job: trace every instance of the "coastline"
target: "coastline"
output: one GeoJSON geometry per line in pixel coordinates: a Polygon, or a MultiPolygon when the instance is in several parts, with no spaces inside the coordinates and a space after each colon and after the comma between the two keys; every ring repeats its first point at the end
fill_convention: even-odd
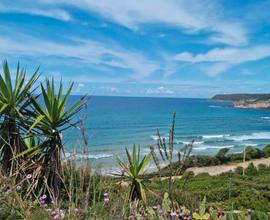
{"type": "Polygon", "coordinates": [[[241,166],[244,168],[248,168],[246,167],[251,163],[253,163],[256,167],[260,164],[263,164],[269,166],[270,164],[270,157],[266,158],[254,159],[248,161],[236,163],[225,164],[213,166],[199,167],[192,167],[187,169],[186,171],[191,171],[196,175],[203,173],[207,173],[212,176],[218,175],[223,173],[228,172],[231,170],[234,170],[236,167],[241,166]]]}

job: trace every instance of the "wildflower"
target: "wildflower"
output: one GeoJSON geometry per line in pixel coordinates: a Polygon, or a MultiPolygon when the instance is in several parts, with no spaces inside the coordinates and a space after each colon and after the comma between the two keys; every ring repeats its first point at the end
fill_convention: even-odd
{"type": "Polygon", "coordinates": [[[220,209],[217,209],[217,216],[219,217],[224,216],[224,212],[220,209]]]}
{"type": "Polygon", "coordinates": [[[159,215],[163,215],[164,213],[162,209],[160,208],[158,211],[159,215]]]}
{"type": "Polygon", "coordinates": [[[103,195],[104,197],[108,197],[110,195],[108,193],[104,193],[103,195]]]}
{"type": "Polygon", "coordinates": [[[170,213],[171,218],[172,217],[176,217],[177,216],[176,212],[172,211],[170,213]]]}
{"type": "Polygon", "coordinates": [[[17,185],[16,188],[18,191],[21,190],[22,187],[19,185],[17,185]]]}
{"type": "Polygon", "coordinates": [[[45,194],[41,196],[41,199],[44,200],[47,198],[46,194],[45,194]]]}
{"type": "Polygon", "coordinates": [[[157,210],[158,207],[155,205],[151,207],[155,210],[157,210]]]}
{"type": "Polygon", "coordinates": [[[59,219],[59,214],[55,214],[57,215],[54,215],[53,219],[55,220],[59,219]]]}
{"type": "Polygon", "coordinates": [[[74,212],[78,212],[79,210],[80,209],[76,208],[75,207],[74,212]]]}
{"type": "Polygon", "coordinates": [[[109,198],[107,196],[105,199],[104,197],[104,202],[107,203],[109,202],[109,198]]]}
{"type": "Polygon", "coordinates": [[[26,177],[26,179],[30,180],[31,178],[32,180],[32,174],[27,174],[26,177]]]}
{"type": "Polygon", "coordinates": [[[46,205],[46,201],[44,200],[40,200],[40,203],[44,205],[45,203],[46,205]]]}
{"type": "Polygon", "coordinates": [[[7,177],[5,176],[2,177],[3,180],[7,180],[7,177]]]}

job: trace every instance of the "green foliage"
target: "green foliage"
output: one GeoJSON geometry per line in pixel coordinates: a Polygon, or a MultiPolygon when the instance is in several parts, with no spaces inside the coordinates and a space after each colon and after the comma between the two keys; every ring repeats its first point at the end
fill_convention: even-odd
{"type": "Polygon", "coordinates": [[[270,144],[266,145],[263,149],[263,152],[265,156],[266,157],[270,157],[270,144]]]}
{"type": "Polygon", "coordinates": [[[197,220],[208,220],[210,218],[210,214],[206,212],[206,197],[204,197],[204,198],[200,205],[199,210],[198,212],[193,213],[192,217],[197,220]]]}
{"type": "Polygon", "coordinates": [[[34,91],[33,87],[39,76],[39,70],[38,68],[26,83],[26,70],[20,68],[19,63],[18,63],[16,72],[15,77],[15,81],[13,85],[12,82],[11,75],[7,61],[3,61],[3,72],[0,76],[0,122],[1,120],[0,135],[1,136],[0,143],[1,147],[0,150],[0,154],[2,169],[7,173],[13,174],[18,168],[20,161],[12,161],[12,158],[17,154],[24,150],[24,145],[21,136],[21,131],[29,128],[27,121],[31,115],[28,110],[31,104],[30,97],[30,93],[34,91]]]}
{"type": "Polygon", "coordinates": [[[263,151],[260,150],[260,149],[252,147],[253,146],[248,146],[245,151],[246,153],[246,158],[247,160],[260,158],[264,156],[263,151]]]}
{"type": "Polygon", "coordinates": [[[237,166],[234,171],[236,174],[243,175],[243,170],[245,169],[241,166],[237,166]]]}
{"type": "Polygon", "coordinates": [[[249,176],[253,176],[257,174],[258,172],[257,168],[256,167],[253,163],[249,163],[248,167],[245,169],[245,174],[247,174],[249,176]]]}
{"type": "Polygon", "coordinates": [[[135,144],[133,147],[133,152],[131,155],[127,149],[126,150],[126,155],[128,160],[128,164],[127,164],[119,158],[118,157],[118,162],[124,172],[124,176],[125,180],[129,182],[130,186],[130,191],[129,198],[133,201],[137,199],[140,199],[146,202],[146,192],[147,188],[145,184],[145,180],[143,177],[144,172],[145,174],[145,170],[149,163],[151,158],[151,153],[145,156],[141,159],[140,158],[140,145],[138,148],[138,152],[135,144]]]}
{"type": "Polygon", "coordinates": [[[226,155],[229,151],[229,148],[223,148],[219,150],[215,157],[219,160],[221,164],[226,163],[228,161],[228,157],[227,159],[226,155]]]}

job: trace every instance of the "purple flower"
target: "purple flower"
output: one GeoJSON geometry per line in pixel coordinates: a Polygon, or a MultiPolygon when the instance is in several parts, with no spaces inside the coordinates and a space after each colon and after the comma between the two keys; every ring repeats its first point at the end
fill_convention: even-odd
{"type": "Polygon", "coordinates": [[[160,208],[158,211],[159,215],[163,215],[164,213],[162,209],[160,208]]]}
{"type": "Polygon", "coordinates": [[[47,202],[44,200],[40,200],[41,204],[45,204],[47,202]]]}
{"type": "Polygon", "coordinates": [[[41,197],[42,200],[45,200],[47,198],[46,194],[43,194],[41,197]]]}
{"type": "Polygon", "coordinates": [[[217,209],[217,216],[219,217],[224,216],[224,212],[220,209],[217,209]]]}
{"type": "Polygon", "coordinates": [[[26,177],[26,179],[30,180],[31,178],[32,180],[32,174],[27,174],[26,177]]]}
{"type": "Polygon", "coordinates": [[[176,212],[172,211],[170,213],[171,218],[172,217],[173,217],[177,216],[176,212]]]}
{"type": "Polygon", "coordinates": [[[54,215],[53,219],[55,220],[59,219],[59,214],[55,214],[57,215],[54,215]]]}

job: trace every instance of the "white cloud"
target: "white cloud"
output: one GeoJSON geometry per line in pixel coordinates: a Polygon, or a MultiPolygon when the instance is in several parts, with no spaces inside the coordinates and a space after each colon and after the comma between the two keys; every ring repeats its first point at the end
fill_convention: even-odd
{"type": "Polygon", "coordinates": [[[174,91],[170,89],[163,86],[160,86],[160,87],[153,89],[149,88],[144,90],[143,93],[149,95],[169,95],[174,94],[174,91]]]}
{"type": "Polygon", "coordinates": [[[258,60],[266,57],[270,56],[270,45],[263,45],[259,46],[240,48],[216,48],[211,50],[206,53],[194,55],[190,53],[186,52],[176,55],[175,60],[189,62],[195,63],[202,62],[227,62],[235,64],[237,64],[245,62],[258,60]]]}
{"type": "Polygon", "coordinates": [[[153,61],[149,60],[141,52],[127,50],[116,44],[110,43],[105,44],[91,40],[79,39],[72,39],[72,43],[65,44],[51,41],[47,41],[23,35],[15,35],[15,37],[21,40],[14,39],[11,37],[5,37],[0,35],[0,49],[1,53],[20,56],[20,55],[27,56],[55,56],[69,58],[77,58],[82,62],[89,65],[103,65],[115,68],[120,68],[127,71],[130,78],[137,79],[141,79],[150,75],[159,69],[159,65],[153,61]]]}
{"type": "Polygon", "coordinates": [[[94,0],[71,0],[67,1],[61,0],[56,1],[52,0],[40,0],[44,4],[50,4],[58,7],[62,4],[71,5],[91,13],[95,12],[112,21],[131,29],[136,30],[142,25],[147,24],[165,24],[180,28],[185,30],[189,33],[195,33],[199,31],[207,32],[211,34],[207,41],[213,43],[222,43],[232,45],[241,45],[247,43],[247,31],[243,24],[235,20],[233,20],[224,14],[226,12],[218,2],[209,0],[202,1],[192,0],[156,0],[134,1],[110,0],[102,0],[98,1],[94,0]]]}
{"type": "Polygon", "coordinates": [[[86,85],[82,83],[78,83],[77,87],[75,91],[75,92],[80,93],[81,92],[81,88],[82,90],[85,86],[86,85]]]}
{"type": "Polygon", "coordinates": [[[68,21],[72,20],[72,18],[70,14],[66,11],[62,9],[56,8],[45,8],[38,6],[33,7],[34,5],[32,6],[28,5],[25,7],[20,7],[16,5],[11,6],[11,5],[4,4],[0,2],[0,12],[5,13],[9,12],[14,13],[20,13],[25,14],[36,15],[41,16],[48,17],[64,21],[68,21]]]}
{"type": "Polygon", "coordinates": [[[260,45],[258,46],[249,47],[235,48],[216,48],[204,53],[194,55],[188,52],[179,53],[175,57],[175,61],[180,61],[192,63],[211,63],[211,66],[206,68],[207,73],[211,76],[214,76],[220,73],[225,71],[233,66],[247,62],[259,60],[270,56],[270,45],[260,45]]]}

